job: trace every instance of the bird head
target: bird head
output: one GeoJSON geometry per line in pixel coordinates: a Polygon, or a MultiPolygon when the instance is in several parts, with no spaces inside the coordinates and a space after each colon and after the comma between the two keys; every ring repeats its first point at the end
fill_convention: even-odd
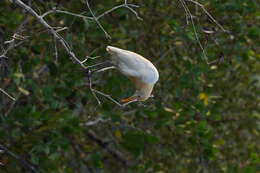
{"type": "Polygon", "coordinates": [[[153,86],[155,85],[151,84],[143,84],[143,86],[135,91],[134,95],[128,98],[124,99],[121,100],[122,103],[128,103],[138,101],[144,101],[148,99],[151,95],[152,89],[153,91],[153,86]]]}

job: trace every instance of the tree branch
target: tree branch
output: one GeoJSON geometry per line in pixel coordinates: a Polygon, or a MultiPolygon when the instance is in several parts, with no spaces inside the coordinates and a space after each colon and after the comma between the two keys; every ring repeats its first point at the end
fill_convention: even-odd
{"type": "Polygon", "coordinates": [[[43,16],[38,15],[31,7],[25,4],[20,0],[13,0],[13,3],[17,4],[19,6],[25,10],[30,14],[36,18],[53,36],[54,38],[58,40],[65,49],[67,53],[74,61],[80,65],[85,69],[86,69],[85,65],[75,56],[74,52],[71,51],[71,48],[70,48],[68,43],[59,35],[57,31],[52,27],[44,20],[43,16]]]}
{"type": "Polygon", "coordinates": [[[187,0],[185,1],[191,2],[200,7],[211,20],[224,32],[230,32],[228,30],[224,29],[224,28],[211,14],[207,11],[203,5],[196,1],[192,0],[187,0]]]}
{"type": "Polygon", "coordinates": [[[114,7],[109,10],[106,11],[97,17],[95,18],[98,20],[104,16],[112,12],[117,9],[122,8],[126,8],[128,9],[135,14],[137,19],[142,20],[143,20],[138,14],[132,7],[138,8],[139,6],[132,4],[130,4],[126,1],[128,0],[125,0],[124,4],[119,5],[114,7]]]}
{"type": "Polygon", "coordinates": [[[116,159],[120,161],[123,165],[130,166],[132,165],[129,160],[125,158],[125,157],[122,153],[118,151],[113,149],[109,146],[109,142],[106,141],[96,135],[94,131],[90,130],[87,131],[87,136],[92,140],[97,143],[97,144],[103,148],[109,153],[116,159]]]}
{"type": "MultiPolygon", "coordinates": [[[[71,49],[69,45],[59,34],[57,30],[55,30],[55,27],[51,27],[44,19],[44,17],[52,12],[55,12],[55,10],[50,11],[45,13],[41,16],[35,12],[32,8],[24,3],[20,0],[13,0],[13,3],[17,4],[17,5],[25,10],[30,14],[36,18],[38,22],[42,24],[53,36],[54,40],[58,40],[64,48],[69,56],[78,64],[86,70],[87,70],[89,83],[89,87],[93,95],[96,99],[98,102],[98,104],[101,104],[101,102],[98,98],[96,94],[97,93],[107,98],[113,102],[120,106],[124,106],[127,104],[121,104],[115,100],[110,96],[94,89],[92,87],[92,83],[90,74],[91,74],[89,67],[84,65],[84,64],[88,59],[90,57],[88,57],[82,61],[78,59],[74,53],[71,49]]],[[[93,17],[93,18],[104,32],[109,39],[110,37],[108,34],[104,29],[98,20],[95,16],[89,5],[88,0],[86,0],[87,6],[93,17]]],[[[132,4],[128,4],[126,0],[124,5],[123,3],[124,7],[128,8],[137,15],[137,13],[130,7],[138,7],[132,4]]],[[[106,14],[108,13],[103,13],[99,18],[106,14]]],[[[57,51],[55,47],[55,55],[57,55],[57,51]]],[[[68,14],[76,16],[72,13],[65,13],[68,14]]],[[[78,17],[84,17],[86,16],[82,16],[76,15],[78,17]]],[[[112,10],[108,11],[111,12],[111,11],[112,10]]],[[[61,12],[64,13],[64,11],[61,12]]]]}
{"type": "Polygon", "coordinates": [[[107,38],[111,39],[111,36],[107,33],[103,27],[94,14],[91,8],[90,7],[88,0],[86,0],[86,3],[89,10],[94,20],[95,20],[97,24],[105,34],[107,38]]]}
{"type": "Polygon", "coordinates": [[[194,34],[199,46],[200,47],[202,51],[203,57],[205,60],[207,64],[212,64],[219,60],[214,60],[210,62],[209,62],[208,58],[207,53],[202,44],[198,35],[197,28],[196,30],[195,24],[193,19],[194,17],[191,13],[191,12],[186,3],[186,2],[190,2],[196,5],[197,6],[199,6],[210,19],[211,20],[224,32],[228,33],[229,31],[225,29],[224,28],[210,13],[206,10],[204,6],[196,1],[192,0],[179,0],[184,9],[186,14],[186,18],[187,24],[189,23],[189,19],[190,19],[192,26],[194,34]]]}
{"type": "Polygon", "coordinates": [[[6,95],[8,97],[14,101],[16,101],[16,99],[9,94],[1,88],[0,87],[0,91],[6,95]]]}

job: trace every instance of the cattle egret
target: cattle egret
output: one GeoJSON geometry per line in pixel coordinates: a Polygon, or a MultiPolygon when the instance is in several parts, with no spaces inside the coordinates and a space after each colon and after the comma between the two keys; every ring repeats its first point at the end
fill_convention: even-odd
{"type": "Polygon", "coordinates": [[[120,101],[126,104],[132,102],[139,101],[143,101],[147,100],[150,96],[152,91],[155,84],[158,80],[159,78],[159,74],[155,66],[148,60],[142,56],[136,53],[111,46],[107,46],[106,50],[107,50],[112,57],[112,63],[115,67],[117,69],[131,80],[135,86],[136,90],[133,96],[129,97],[130,98],[123,99],[120,101]]]}

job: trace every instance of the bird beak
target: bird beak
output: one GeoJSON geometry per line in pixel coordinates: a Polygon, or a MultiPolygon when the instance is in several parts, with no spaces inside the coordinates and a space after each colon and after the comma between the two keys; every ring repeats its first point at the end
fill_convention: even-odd
{"type": "Polygon", "coordinates": [[[121,102],[124,103],[128,103],[138,101],[137,97],[135,96],[133,96],[128,98],[122,99],[121,98],[121,102]]]}

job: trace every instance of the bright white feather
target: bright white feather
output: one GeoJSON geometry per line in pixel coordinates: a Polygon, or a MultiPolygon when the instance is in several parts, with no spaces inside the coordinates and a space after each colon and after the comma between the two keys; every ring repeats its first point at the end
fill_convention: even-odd
{"type": "Polygon", "coordinates": [[[118,48],[110,46],[107,46],[107,50],[112,56],[112,61],[117,67],[124,75],[137,78],[143,82],[149,84],[154,84],[158,81],[159,77],[159,73],[155,67],[151,62],[140,55],[136,53],[118,48]]]}

